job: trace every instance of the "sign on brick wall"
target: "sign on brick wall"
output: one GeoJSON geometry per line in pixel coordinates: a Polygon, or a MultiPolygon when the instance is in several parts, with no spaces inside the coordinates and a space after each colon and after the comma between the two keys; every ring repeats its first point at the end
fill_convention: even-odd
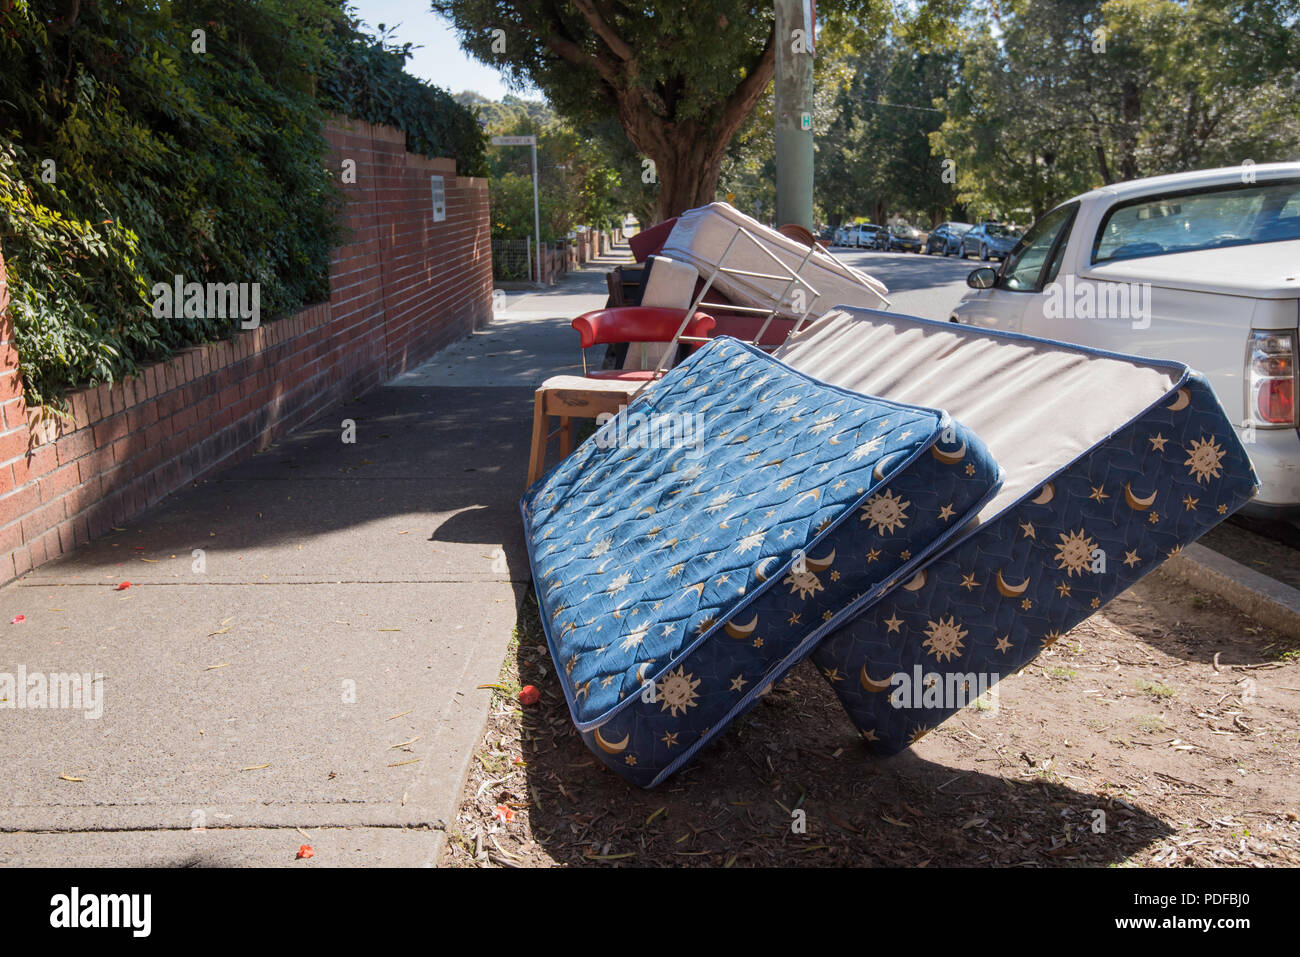
{"type": "Polygon", "coordinates": [[[444,178],[440,175],[430,175],[433,218],[433,222],[441,222],[446,220],[446,196],[444,178]]]}

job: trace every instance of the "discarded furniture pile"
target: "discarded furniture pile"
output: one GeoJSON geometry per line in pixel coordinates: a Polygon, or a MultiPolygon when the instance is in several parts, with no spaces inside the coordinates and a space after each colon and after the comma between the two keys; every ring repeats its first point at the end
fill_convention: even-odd
{"type": "Polygon", "coordinates": [[[1185,366],[882,312],[884,286],[717,203],[688,213],[651,242],[638,291],[676,298],[636,305],[676,310],[677,336],[645,339],[649,377],[589,380],[627,384],[622,409],[545,475],[533,478],[520,504],[541,618],[572,718],[590,748],[604,763],[638,786],[654,786],[683,766],[804,658],[811,656],[866,741],[881,754],[899,752],[1063,637],[1070,629],[1248,500],[1256,488],[1249,460],[1205,379],[1185,366]]]}

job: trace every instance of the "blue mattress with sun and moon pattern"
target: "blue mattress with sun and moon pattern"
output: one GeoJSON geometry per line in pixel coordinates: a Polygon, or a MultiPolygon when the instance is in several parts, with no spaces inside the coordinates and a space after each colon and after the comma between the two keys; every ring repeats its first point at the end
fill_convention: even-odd
{"type": "Polygon", "coordinates": [[[526,492],[520,504],[543,628],[574,721],[587,745],[605,764],[639,786],[653,786],[678,769],[763,695],[824,636],[914,571],[977,514],[999,487],[1000,470],[979,438],[941,411],[858,394],[820,382],[735,339],[713,339],[641,395],[526,492]]]}
{"type": "Polygon", "coordinates": [[[843,386],[907,397],[921,391],[981,434],[1004,470],[1006,486],[972,526],[953,538],[909,579],[829,633],[812,656],[873,751],[889,754],[905,749],[962,707],[1057,643],[1069,630],[1253,497],[1257,482],[1245,449],[1205,378],[1182,365],[1121,356],[1035,338],[846,308],[778,352],[784,361],[843,386]],[[912,390],[905,383],[930,374],[929,384],[912,390]]]}

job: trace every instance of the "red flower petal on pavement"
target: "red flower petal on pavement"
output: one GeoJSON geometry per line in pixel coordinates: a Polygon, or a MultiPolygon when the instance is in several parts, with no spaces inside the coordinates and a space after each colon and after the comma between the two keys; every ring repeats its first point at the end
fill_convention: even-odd
{"type": "Polygon", "coordinates": [[[120,591],[125,590],[131,587],[131,582],[127,581],[123,581],[116,586],[114,590],[120,591]]]}
{"type": "Polygon", "coordinates": [[[310,845],[305,844],[300,846],[295,859],[308,859],[314,857],[314,848],[310,845]]]}
{"type": "Polygon", "coordinates": [[[11,619],[11,624],[20,624],[25,622],[26,618],[24,614],[19,614],[11,619]]]}
{"type": "Polygon", "coordinates": [[[513,821],[515,814],[514,810],[505,805],[497,805],[494,811],[493,818],[506,823],[513,821]]]}
{"type": "Polygon", "coordinates": [[[520,703],[524,705],[532,705],[537,703],[540,699],[540,692],[534,685],[526,685],[521,690],[518,696],[520,703]]]}

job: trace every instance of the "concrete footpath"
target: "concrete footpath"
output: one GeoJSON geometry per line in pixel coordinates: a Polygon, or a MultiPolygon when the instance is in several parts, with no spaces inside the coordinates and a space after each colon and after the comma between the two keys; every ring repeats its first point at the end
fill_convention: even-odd
{"type": "Polygon", "coordinates": [[[0,753],[0,866],[75,865],[247,866],[426,866],[436,864],[474,747],[484,728],[490,693],[475,686],[496,681],[529,580],[517,511],[528,459],[532,390],[545,376],[581,367],[571,317],[603,304],[610,258],[539,292],[507,292],[493,325],[356,401],[337,407],[264,452],[180,493],[107,536],[0,589],[0,700],[0,753]],[[52,708],[38,689],[64,682],[79,693],[82,709],[52,708]],[[302,844],[315,848],[311,861],[294,861],[302,844]]]}

